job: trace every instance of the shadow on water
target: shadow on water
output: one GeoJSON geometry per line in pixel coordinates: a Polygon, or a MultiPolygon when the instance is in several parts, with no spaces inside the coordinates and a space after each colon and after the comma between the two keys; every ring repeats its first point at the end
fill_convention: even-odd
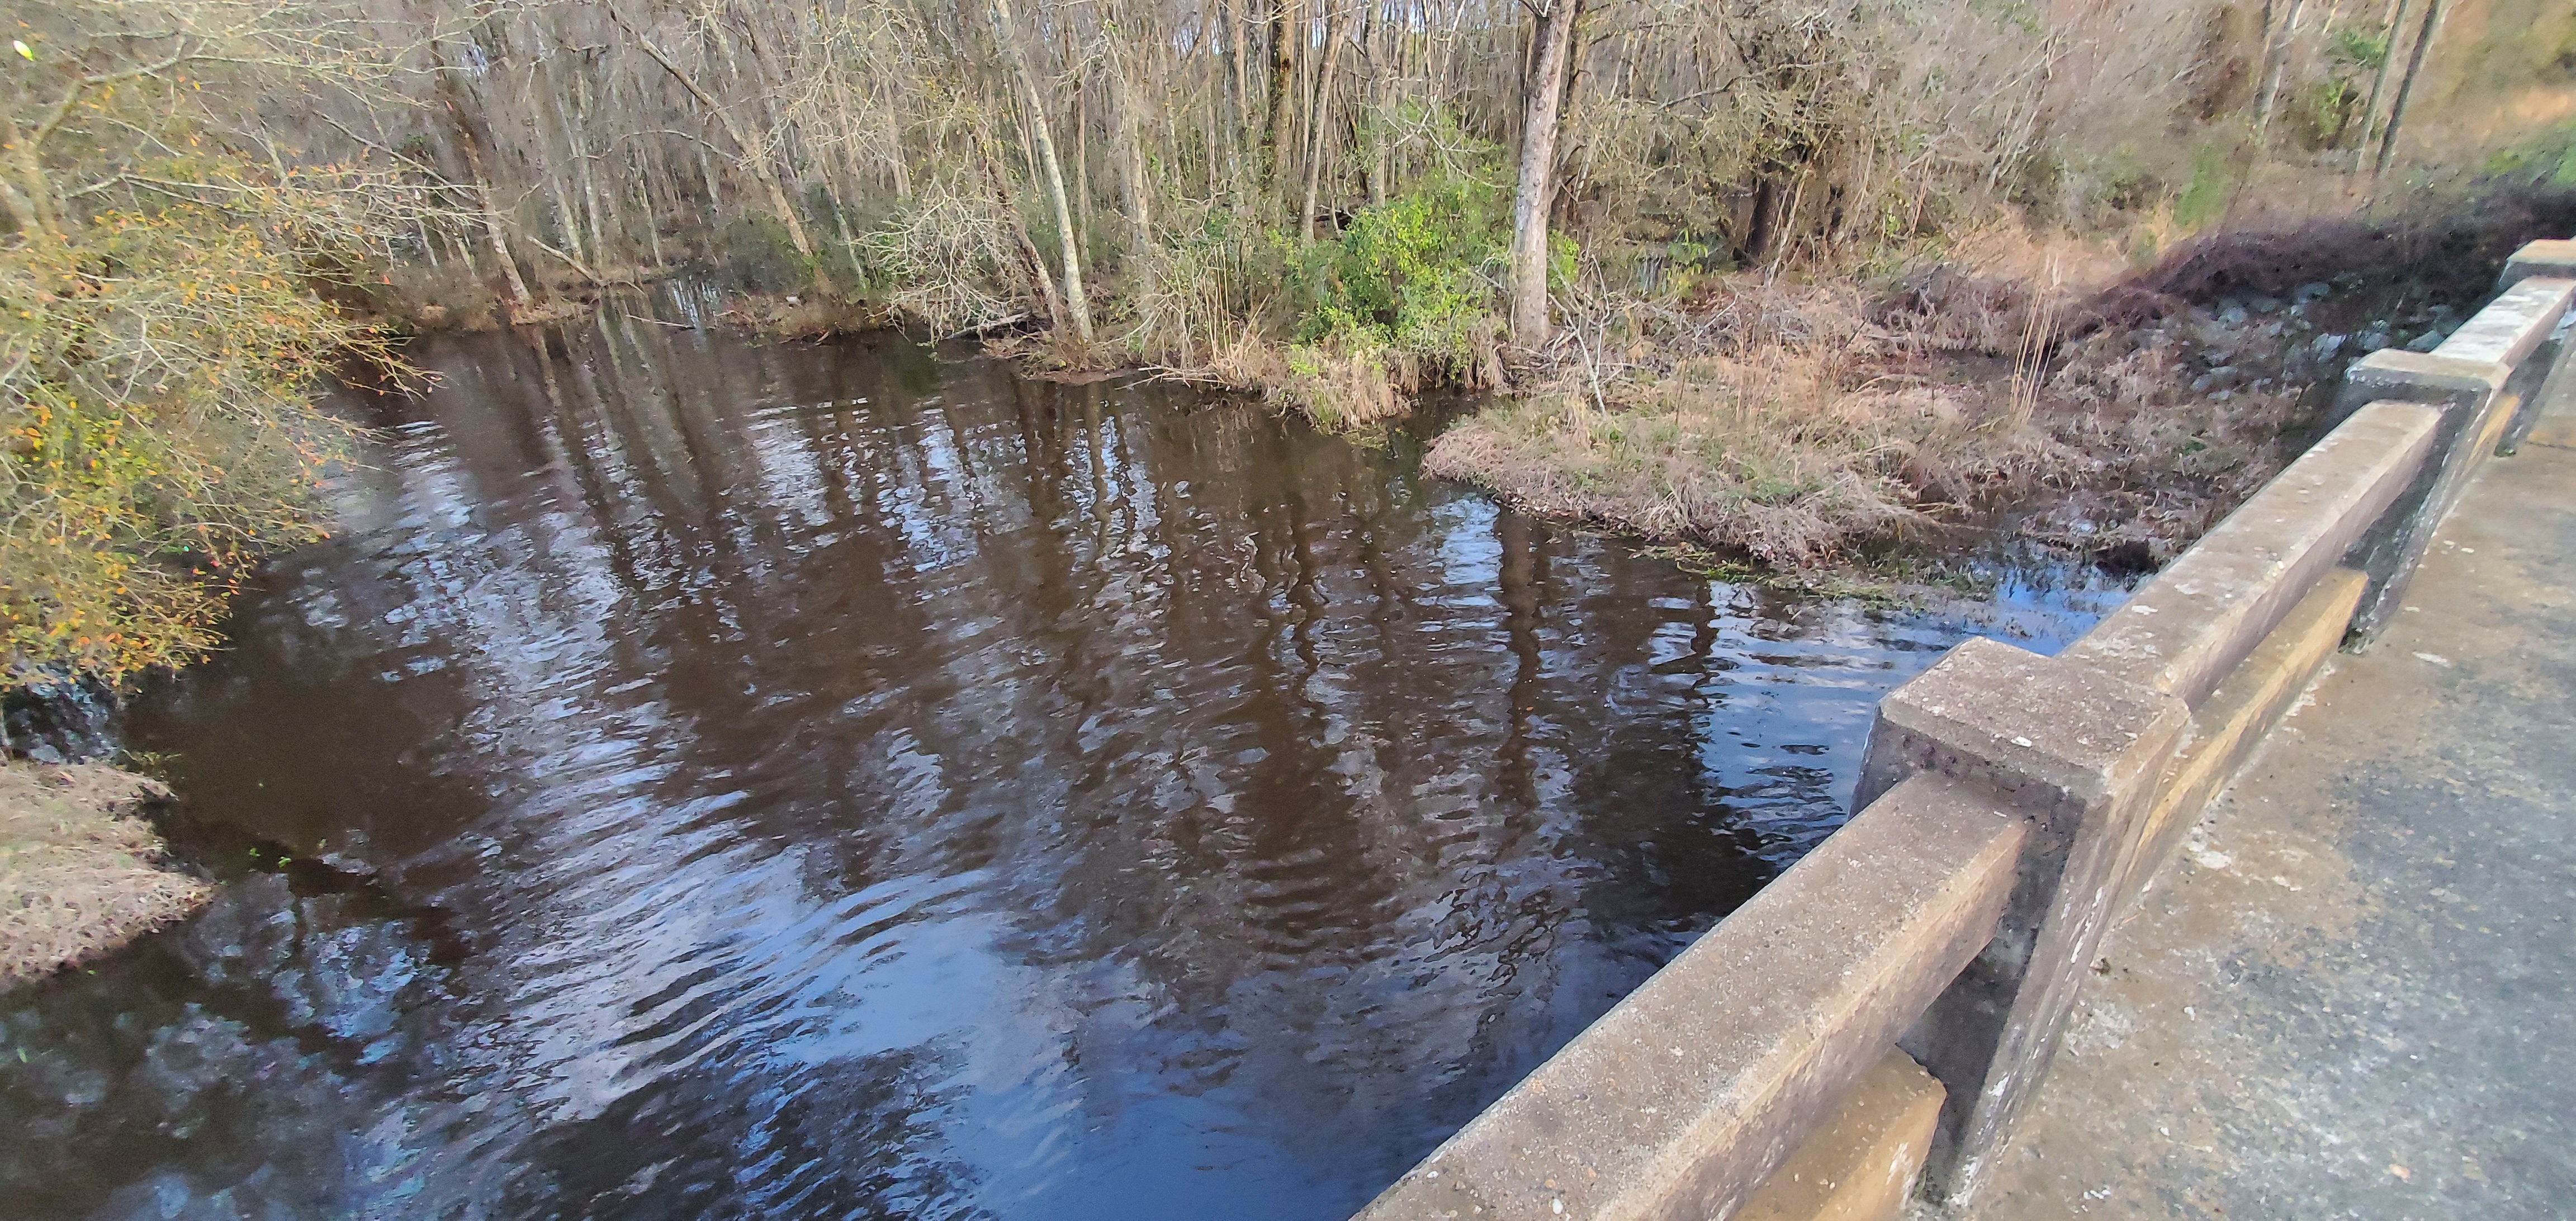
{"type": "Polygon", "coordinates": [[[240,611],[229,651],[137,703],[125,729],[188,797],[173,836],[227,883],[207,913],[82,972],[0,996],[0,1186],[21,1216],[467,1216],[1340,1217],[1840,822],[1873,699],[1973,631],[2053,649],[2120,596],[2083,572],[2020,572],[1978,613],[1904,613],[1717,584],[1417,478],[1412,441],[1358,448],[1238,403],[1195,403],[1164,387],[1053,387],[886,339],[767,348],[615,318],[545,339],[433,340],[421,355],[444,379],[424,401],[351,400],[386,441],[335,488],[346,532],[276,563],[240,611]]]}

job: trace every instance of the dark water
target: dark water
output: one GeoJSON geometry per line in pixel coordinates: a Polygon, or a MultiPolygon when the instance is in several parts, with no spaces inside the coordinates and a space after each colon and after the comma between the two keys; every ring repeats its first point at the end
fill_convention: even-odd
{"type": "Polygon", "coordinates": [[[0,1208],[10,1216],[1339,1218],[1839,822],[1872,700],[1972,630],[2054,648],[2118,594],[2010,581],[1989,613],[1896,613],[1718,585],[1417,478],[1409,440],[1361,448],[1232,404],[1152,388],[1054,387],[886,340],[764,350],[620,319],[536,347],[504,336],[427,348],[445,382],[424,401],[353,402],[389,439],[338,491],[346,533],[280,562],[242,611],[230,652],[141,702],[126,728],[189,798],[172,834],[228,885],[209,911],[96,967],[0,998],[0,1208]]]}

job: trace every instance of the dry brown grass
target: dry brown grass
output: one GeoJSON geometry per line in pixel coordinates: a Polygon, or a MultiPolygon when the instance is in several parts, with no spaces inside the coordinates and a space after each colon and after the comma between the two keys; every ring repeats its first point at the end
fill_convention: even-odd
{"type": "MultiPolygon", "coordinates": [[[[2492,274],[2468,253],[2506,245],[2484,233],[2389,236],[2357,226],[2309,226],[2295,232],[2212,238],[2180,246],[2164,263],[2109,284],[2069,282],[2069,267],[2090,279],[2120,266],[2079,250],[1996,243],[1980,254],[1984,266],[2039,275],[1988,275],[1947,263],[1917,271],[1870,296],[1848,283],[1786,285],[1744,276],[1691,303],[1595,299],[1570,324],[1550,379],[1526,397],[1487,409],[1438,439],[1425,464],[1430,473],[1480,484],[1529,510],[1587,520],[1654,539],[1734,550],[1776,568],[1814,567],[1854,547],[1947,520],[2003,524],[2028,537],[2121,562],[2162,562],[2202,533],[2283,466],[2321,400],[2310,388],[2336,379],[2367,319],[2477,292],[2439,279],[2492,274]],[[2307,306],[2328,278],[2339,297],[2307,306]],[[2251,299],[2271,302],[2255,312],[2222,303],[2251,299]]],[[[2547,227],[2543,209],[2515,230],[2547,227]]]]}
{"type": "Polygon", "coordinates": [[[1690,368],[1619,411],[1599,411],[1580,394],[1548,394],[1497,406],[1438,440],[1425,461],[1427,473],[1483,484],[1528,511],[1608,524],[1660,541],[1685,540],[1742,549],[1769,563],[1795,567],[1825,558],[1850,537],[1888,532],[1917,518],[1908,491],[1886,471],[1885,455],[1906,443],[1890,421],[1849,409],[1850,401],[1760,373],[1714,364],[1690,368]]]}
{"type": "Polygon", "coordinates": [[[0,766],[0,990],[115,946],[192,911],[211,897],[212,888],[201,880],[159,867],[162,842],[135,813],[143,802],[168,796],[156,781],[97,764],[48,767],[14,763],[0,766]]]}
{"type": "Polygon", "coordinates": [[[1598,342],[1581,342],[1548,390],[1487,409],[1437,440],[1425,461],[1428,473],[1477,483],[1532,511],[1598,522],[1655,539],[1739,550],[1778,568],[1806,567],[1831,559],[1854,542],[1887,537],[1934,520],[1996,488],[2026,486],[2069,464],[2069,454],[1991,386],[1943,384],[1921,365],[1920,353],[2011,345],[2029,294],[1977,290],[1971,308],[1951,303],[1929,321],[1892,326],[1873,320],[1858,291],[1844,286],[1789,287],[1747,283],[1692,314],[1659,314],[1643,303],[1624,303],[1618,326],[1595,325],[1598,342]]]}
{"type": "Polygon", "coordinates": [[[1406,416],[1412,409],[1412,397],[1426,381],[1418,361],[1409,354],[1383,347],[1344,348],[1326,345],[1294,345],[1282,354],[1283,377],[1273,384],[1277,394],[1307,414],[1319,427],[1334,431],[1366,428],[1406,416]]]}
{"type": "Polygon", "coordinates": [[[1278,343],[1266,338],[1252,324],[1240,324],[1231,339],[1209,346],[1205,363],[1190,367],[1154,366],[1156,375],[1204,387],[1260,394],[1273,402],[1298,412],[1322,430],[1337,432],[1363,430],[1403,418],[1413,411],[1414,397],[1431,382],[1417,359],[1393,349],[1278,343]]]}

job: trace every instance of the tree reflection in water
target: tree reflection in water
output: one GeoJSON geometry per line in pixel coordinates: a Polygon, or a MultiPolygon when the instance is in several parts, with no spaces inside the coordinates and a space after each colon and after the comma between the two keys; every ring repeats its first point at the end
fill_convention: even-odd
{"type": "Polygon", "coordinates": [[[379,458],[337,487],[347,532],[277,564],[239,616],[233,650],[141,701],[127,726],[136,747],[170,754],[183,845],[230,881],[213,910],[98,967],[0,997],[0,1187],[24,1215],[1340,1217],[1838,823],[1873,699],[1972,630],[2053,646],[2119,596],[2079,572],[2024,572],[1981,614],[1904,614],[1719,585],[1415,477],[1411,437],[1369,447],[1318,436],[1257,409],[1153,387],[1051,386],[886,339],[763,349],[616,318],[546,338],[431,341],[424,355],[445,379],[424,402],[352,402],[388,432],[379,458]]]}

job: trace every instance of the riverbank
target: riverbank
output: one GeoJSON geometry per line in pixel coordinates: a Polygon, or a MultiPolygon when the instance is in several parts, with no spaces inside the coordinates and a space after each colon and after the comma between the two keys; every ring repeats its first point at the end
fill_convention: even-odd
{"type": "MultiPolygon", "coordinates": [[[[1556,340],[1504,369],[1493,326],[1458,325],[1483,339],[1449,362],[1338,331],[1307,342],[1247,323],[1229,346],[1182,349],[1182,366],[1155,365],[1114,303],[1102,315],[1102,338],[1080,344],[1028,317],[976,333],[985,351],[1037,379],[1082,383],[1130,373],[1262,397],[1331,431],[1369,431],[1412,415],[1418,395],[1435,388],[1483,399],[1431,447],[1425,473],[1478,486],[1517,508],[1780,574],[1846,570],[1894,544],[1948,548],[1966,531],[2003,535],[2126,572],[2151,571],[2215,524],[2306,445],[2345,366],[2386,346],[2429,349],[2485,298],[2486,274],[2523,240],[2576,228],[2576,191],[2509,183],[2449,192],[2376,219],[2348,211],[2260,216],[2167,245],[2151,264],[2131,263],[2137,231],[2080,235],[2008,221],[1865,266],[1706,273],[1660,262],[1621,292],[1604,266],[1562,294],[1556,340]]],[[[687,328],[721,328],[765,340],[813,339],[898,325],[882,303],[713,287],[713,280],[657,291],[687,328]]],[[[617,306],[597,290],[580,310],[617,306]]]]}
{"type": "Polygon", "coordinates": [[[163,843],[138,813],[147,803],[171,796],[159,782],[105,765],[85,764],[58,766],[0,763],[0,991],[104,951],[196,910],[213,895],[211,885],[161,866],[163,843]]]}
{"type": "Polygon", "coordinates": [[[2576,195],[2511,195],[2446,218],[2374,223],[2350,217],[2207,235],[2136,271],[2073,239],[2052,245],[2019,233],[1872,286],[1856,278],[1793,283],[1735,276],[1684,302],[1619,301],[1567,320],[1571,341],[1525,391],[1465,419],[1432,446],[1425,472],[1478,485],[1523,510],[1591,523],[1660,543],[1707,547],[1780,570],[1832,566],[1862,547],[1969,526],[1996,530],[2129,571],[2153,570],[2209,529],[2306,447],[2347,364],[2383,347],[2431,350],[2488,296],[2491,275],[2518,243],[2576,221],[2576,195]]]}

